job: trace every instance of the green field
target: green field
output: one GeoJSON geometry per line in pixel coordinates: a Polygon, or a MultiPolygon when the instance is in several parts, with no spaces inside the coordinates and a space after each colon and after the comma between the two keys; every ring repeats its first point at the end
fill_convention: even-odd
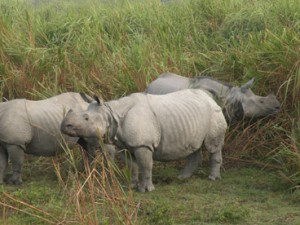
{"type": "Polygon", "coordinates": [[[214,183],[207,180],[207,160],[205,156],[204,165],[190,180],[181,181],[176,178],[181,163],[155,164],[154,179],[156,190],[152,193],[141,194],[127,188],[127,172],[112,165],[108,167],[101,156],[97,165],[103,170],[93,170],[88,174],[79,173],[74,165],[80,160],[79,150],[53,158],[26,157],[23,185],[18,187],[4,185],[0,187],[1,223],[6,224],[291,224],[300,224],[299,204],[300,168],[300,7],[298,0],[172,0],[165,3],[148,0],[67,0],[61,1],[27,0],[0,0],[0,98],[11,100],[15,98],[42,99],[67,91],[82,91],[91,95],[96,94],[106,100],[114,99],[142,90],[161,73],[168,71],[191,77],[198,75],[207,75],[238,86],[255,76],[255,84],[252,90],[259,95],[266,95],[273,91],[283,106],[278,116],[231,126],[227,133],[224,149],[223,179],[214,183]]]}
{"type": "MultiPolygon", "coordinates": [[[[213,182],[207,179],[208,167],[204,166],[191,178],[187,180],[180,180],[176,179],[180,168],[174,164],[156,163],[153,172],[153,180],[156,190],[149,193],[140,193],[126,189],[126,182],[122,182],[125,192],[120,191],[119,187],[114,187],[114,193],[107,194],[110,188],[97,185],[98,180],[94,178],[85,186],[85,190],[80,191],[79,179],[83,185],[83,178],[78,179],[77,175],[69,171],[63,176],[64,184],[59,180],[54,172],[54,168],[50,162],[27,164],[24,176],[25,183],[20,187],[5,186],[0,189],[2,194],[1,203],[6,205],[3,209],[2,224],[144,224],[239,224],[278,225],[283,224],[296,225],[300,223],[300,213],[299,209],[300,199],[300,192],[289,189],[288,184],[280,179],[280,173],[266,169],[260,169],[246,166],[227,169],[222,172],[223,179],[213,182]]],[[[106,180],[100,177],[101,183],[106,180]]]]}

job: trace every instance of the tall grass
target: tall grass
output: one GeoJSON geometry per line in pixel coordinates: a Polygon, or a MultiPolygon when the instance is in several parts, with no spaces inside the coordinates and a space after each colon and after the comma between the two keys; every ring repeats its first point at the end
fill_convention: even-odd
{"type": "Polygon", "coordinates": [[[117,0],[113,1],[80,0],[74,1],[34,1],[0,0],[0,97],[11,99],[18,97],[38,98],[55,94],[65,91],[84,91],[90,94],[95,93],[106,99],[114,98],[137,91],[143,91],[147,84],[163,71],[170,71],[188,76],[205,73],[221,80],[236,84],[240,84],[251,78],[256,77],[254,92],[263,96],[271,91],[275,93],[282,104],[282,109],[276,118],[260,120],[247,127],[234,127],[228,133],[224,153],[228,157],[258,162],[262,164],[270,163],[282,169],[284,176],[295,186],[299,185],[300,157],[299,143],[300,85],[299,61],[300,57],[300,5],[297,0],[248,1],[244,0],[198,0],[190,1],[176,0],[163,4],[158,1],[117,0]]]}
{"type": "MultiPolygon", "coordinates": [[[[114,162],[104,153],[98,154],[94,162],[92,167],[85,161],[84,172],[80,172],[75,165],[78,160],[78,155],[66,148],[66,157],[62,160],[53,160],[54,169],[58,178],[60,188],[54,190],[61,192],[55,195],[61,195],[60,199],[55,199],[56,203],[51,203],[59,206],[55,208],[53,207],[36,206],[35,204],[30,202],[30,199],[19,196],[15,193],[3,192],[0,203],[2,214],[2,221],[6,224],[15,223],[9,219],[10,214],[14,211],[22,215],[26,215],[31,218],[30,222],[22,221],[22,224],[34,223],[35,224],[85,224],[89,225],[100,224],[137,224],[137,214],[140,209],[139,202],[134,200],[132,191],[124,186],[129,182],[126,175],[120,171],[114,162]]],[[[44,201],[43,196],[40,200],[44,201]]]]}

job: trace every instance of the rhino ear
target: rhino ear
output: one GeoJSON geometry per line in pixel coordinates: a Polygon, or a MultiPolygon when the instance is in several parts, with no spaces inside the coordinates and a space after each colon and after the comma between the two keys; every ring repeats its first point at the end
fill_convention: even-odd
{"type": "Polygon", "coordinates": [[[93,101],[93,98],[86,94],[82,92],[79,93],[82,98],[85,102],[90,103],[93,101]]]}
{"type": "Polygon", "coordinates": [[[253,78],[240,87],[242,92],[244,92],[252,86],[254,82],[255,78],[253,78]]]}
{"type": "Polygon", "coordinates": [[[100,107],[103,103],[103,101],[102,100],[98,98],[99,97],[95,95],[94,98],[95,100],[98,104],[100,107]]]}

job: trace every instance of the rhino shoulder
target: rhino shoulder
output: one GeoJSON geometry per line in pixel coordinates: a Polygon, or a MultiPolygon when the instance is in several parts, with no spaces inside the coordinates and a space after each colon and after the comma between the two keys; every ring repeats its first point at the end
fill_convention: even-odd
{"type": "Polygon", "coordinates": [[[152,152],[159,144],[161,135],[160,134],[160,127],[155,115],[147,103],[140,103],[132,107],[121,120],[117,132],[117,139],[123,143],[127,146],[132,147],[138,147],[143,146],[148,147],[152,152]]]}

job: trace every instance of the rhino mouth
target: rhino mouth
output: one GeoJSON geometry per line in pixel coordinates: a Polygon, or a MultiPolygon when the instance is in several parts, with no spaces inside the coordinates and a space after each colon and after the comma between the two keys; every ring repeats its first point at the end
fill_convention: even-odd
{"type": "Polygon", "coordinates": [[[273,116],[279,113],[280,111],[280,107],[277,107],[270,109],[264,114],[261,116],[273,116]]]}
{"type": "Polygon", "coordinates": [[[69,132],[64,132],[62,133],[69,135],[67,136],[76,137],[80,137],[75,133],[77,132],[71,132],[67,131],[69,132]]]}
{"type": "Polygon", "coordinates": [[[78,131],[79,129],[74,127],[73,125],[69,124],[65,125],[62,125],[61,128],[61,132],[69,136],[74,137],[78,137],[78,131]]]}

